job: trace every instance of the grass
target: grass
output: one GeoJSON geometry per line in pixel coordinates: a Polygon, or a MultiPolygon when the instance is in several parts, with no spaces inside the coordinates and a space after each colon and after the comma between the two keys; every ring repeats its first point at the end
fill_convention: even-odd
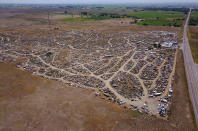
{"type": "Polygon", "coordinates": [[[101,20],[112,19],[108,17],[70,17],[68,18],[62,18],[61,21],[97,21],[101,20]]]}
{"type": "Polygon", "coordinates": [[[141,116],[141,115],[142,114],[137,111],[135,111],[131,110],[130,112],[132,117],[133,117],[137,118],[141,116]]]}
{"type": "Polygon", "coordinates": [[[129,15],[129,16],[141,19],[144,19],[144,21],[141,21],[136,24],[147,25],[151,25],[155,26],[153,25],[160,26],[182,26],[184,21],[185,16],[184,13],[179,12],[167,11],[142,11],[132,14],[129,15]]]}
{"type": "Polygon", "coordinates": [[[188,31],[188,36],[191,50],[193,58],[195,63],[198,63],[198,28],[196,27],[190,27],[188,31]]]}
{"type": "Polygon", "coordinates": [[[138,12],[134,14],[130,14],[130,16],[134,16],[134,17],[147,19],[159,17],[160,18],[184,18],[184,14],[180,12],[166,11],[142,11],[138,12]]]}
{"type": "Polygon", "coordinates": [[[198,12],[192,12],[189,23],[190,25],[197,26],[198,24],[198,12]]]}
{"type": "Polygon", "coordinates": [[[190,45],[193,58],[195,63],[198,63],[198,40],[189,40],[190,45]]]}
{"type": "Polygon", "coordinates": [[[163,20],[162,19],[158,20],[154,20],[148,19],[149,20],[145,20],[138,23],[139,24],[144,25],[159,26],[174,26],[172,25],[178,26],[182,26],[183,22],[184,21],[177,21],[163,20]]]}
{"type": "Polygon", "coordinates": [[[182,28],[181,27],[178,35],[178,43],[181,43],[182,45],[183,41],[183,33],[184,29],[182,28]]]}
{"type": "Polygon", "coordinates": [[[138,11],[140,12],[135,12],[131,14],[125,15],[127,16],[117,14],[114,16],[106,15],[108,16],[102,16],[96,15],[92,17],[76,17],[62,18],[61,21],[96,21],[109,19],[126,17],[131,17],[141,19],[143,19],[143,21],[140,21],[136,23],[142,25],[160,26],[176,26],[178,27],[183,25],[184,20],[185,16],[184,13],[180,12],[166,11],[138,11]]]}

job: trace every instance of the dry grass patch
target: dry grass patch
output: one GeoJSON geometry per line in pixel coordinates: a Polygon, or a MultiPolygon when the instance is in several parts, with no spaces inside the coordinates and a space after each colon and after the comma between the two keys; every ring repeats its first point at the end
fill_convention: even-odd
{"type": "Polygon", "coordinates": [[[188,34],[190,46],[193,58],[195,63],[198,63],[198,27],[194,27],[192,25],[189,29],[188,34]]]}

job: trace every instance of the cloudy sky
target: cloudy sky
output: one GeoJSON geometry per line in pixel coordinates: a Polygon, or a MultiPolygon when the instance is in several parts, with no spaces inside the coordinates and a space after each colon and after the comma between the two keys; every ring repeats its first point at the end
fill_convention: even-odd
{"type": "Polygon", "coordinates": [[[76,4],[80,3],[78,4],[97,4],[95,3],[102,4],[108,4],[121,3],[125,4],[123,3],[159,3],[176,2],[182,2],[180,3],[189,2],[194,2],[198,3],[198,0],[0,0],[0,3],[49,3],[47,4],[57,3],[76,4]]]}

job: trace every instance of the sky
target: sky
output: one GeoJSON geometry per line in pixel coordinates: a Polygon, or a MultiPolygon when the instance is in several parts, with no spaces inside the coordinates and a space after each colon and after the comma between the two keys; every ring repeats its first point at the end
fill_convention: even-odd
{"type": "Polygon", "coordinates": [[[191,3],[189,2],[194,2],[198,3],[198,0],[0,0],[0,3],[16,3],[21,4],[23,3],[30,4],[34,3],[33,4],[39,3],[40,5],[41,3],[46,4],[59,4],[57,3],[63,4],[61,3],[70,4],[111,4],[124,3],[122,4],[129,3],[172,3],[176,2],[183,3],[187,2],[191,3]]]}

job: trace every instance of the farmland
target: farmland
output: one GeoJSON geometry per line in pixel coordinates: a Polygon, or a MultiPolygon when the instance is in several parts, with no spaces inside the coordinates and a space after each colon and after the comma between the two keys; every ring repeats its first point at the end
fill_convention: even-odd
{"type": "Polygon", "coordinates": [[[143,21],[138,22],[138,24],[145,25],[149,25],[166,26],[182,26],[185,15],[184,17],[184,13],[179,12],[163,11],[140,11],[142,12],[138,12],[133,14],[128,15],[130,16],[141,19],[143,19],[143,21]]]}
{"type": "MultiPolygon", "coordinates": [[[[99,12],[91,13],[86,12],[86,16],[70,17],[65,18],[61,18],[61,21],[91,21],[102,20],[118,18],[127,18],[131,20],[131,24],[147,25],[156,26],[172,26],[179,27],[183,25],[184,19],[185,16],[183,12],[164,11],[136,11],[138,12],[134,12],[122,13],[104,13],[99,12]]],[[[82,13],[81,11],[80,13],[82,13]]]]}
{"type": "Polygon", "coordinates": [[[191,15],[190,19],[189,24],[193,26],[197,26],[198,24],[198,12],[193,12],[191,15]]]}

